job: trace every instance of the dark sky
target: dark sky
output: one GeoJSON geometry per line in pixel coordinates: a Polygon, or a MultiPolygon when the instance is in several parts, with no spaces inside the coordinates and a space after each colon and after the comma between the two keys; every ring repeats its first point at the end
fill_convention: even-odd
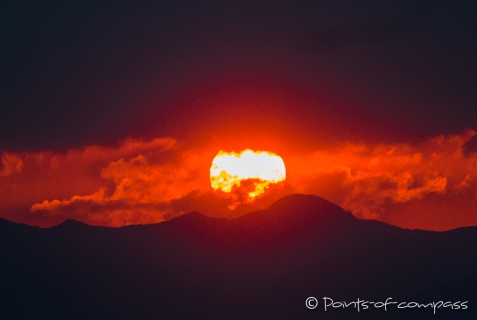
{"type": "Polygon", "coordinates": [[[441,134],[459,133],[469,128],[477,129],[477,65],[475,57],[477,50],[477,6],[474,2],[428,1],[280,1],[175,1],[150,2],[46,1],[3,1],[0,6],[1,36],[1,87],[0,150],[64,150],[93,143],[108,145],[128,137],[147,138],[170,136],[178,139],[199,141],[215,137],[226,139],[241,135],[258,136],[269,135],[281,140],[300,141],[303,146],[326,144],[334,141],[415,142],[441,134]]]}

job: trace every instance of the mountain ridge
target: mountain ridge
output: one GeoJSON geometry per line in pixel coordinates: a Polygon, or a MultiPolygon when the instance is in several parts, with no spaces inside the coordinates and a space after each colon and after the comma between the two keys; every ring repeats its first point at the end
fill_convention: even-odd
{"type": "MultiPolygon", "coordinates": [[[[0,297],[4,303],[0,315],[10,318],[37,318],[102,319],[160,318],[181,319],[199,318],[220,319],[307,318],[348,319],[357,315],[355,310],[337,310],[325,313],[323,309],[313,311],[306,308],[304,302],[308,296],[327,297],[342,301],[363,298],[381,301],[391,296],[395,300],[424,302],[441,300],[468,301],[471,306],[477,306],[477,226],[442,232],[403,229],[377,221],[358,219],[335,204],[316,196],[292,195],[281,199],[267,209],[256,211],[232,220],[213,218],[194,212],[154,225],[132,225],[119,228],[95,227],[74,221],[68,221],[56,227],[42,229],[8,223],[0,234],[0,297]]],[[[476,318],[476,308],[466,310],[439,310],[438,315],[425,309],[386,312],[390,319],[415,319],[476,318]]],[[[383,314],[379,309],[362,315],[367,319],[382,319],[383,314]]]]}

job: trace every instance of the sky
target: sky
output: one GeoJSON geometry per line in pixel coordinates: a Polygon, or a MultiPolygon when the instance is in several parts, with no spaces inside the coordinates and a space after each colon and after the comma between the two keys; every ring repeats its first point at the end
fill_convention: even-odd
{"type": "Polygon", "coordinates": [[[95,225],[118,226],[159,222],[195,210],[210,216],[231,218],[265,207],[288,193],[316,194],[342,206],[360,218],[380,220],[400,227],[441,230],[477,224],[477,89],[477,41],[476,4],[471,2],[427,1],[368,1],[364,3],[348,1],[205,1],[109,2],[85,1],[78,3],[4,1],[0,6],[1,35],[0,198],[0,218],[48,228],[69,218],[95,225]],[[213,193],[208,174],[215,155],[221,150],[237,152],[248,148],[273,152],[283,157],[287,172],[286,181],[252,203],[245,203],[230,209],[230,200],[213,193]]]}

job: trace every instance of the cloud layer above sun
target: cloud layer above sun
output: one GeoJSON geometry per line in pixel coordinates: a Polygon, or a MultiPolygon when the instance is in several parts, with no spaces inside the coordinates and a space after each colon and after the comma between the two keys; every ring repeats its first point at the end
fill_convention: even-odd
{"type": "Polygon", "coordinates": [[[49,151],[16,153],[5,151],[1,154],[0,179],[0,190],[3,196],[0,200],[0,214],[7,219],[42,226],[50,226],[71,218],[94,225],[116,226],[156,223],[195,210],[211,216],[232,218],[251,211],[264,208],[280,197],[292,193],[316,194],[336,203],[361,218],[384,220],[400,226],[443,230],[477,223],[477,218],[474,209],[477,202],[477,153],[464,153],[464,145],[477,133],[471,129],[459,135],[436,137],[420,144],[383,144],[379,145],[351,144],[336,145],[307,153],[280,154],[286,165],[287,179],[281,188],[271,187],[266,194],[253,201],[232,204],[230,199],[216,196],[210,185],[209,174],[212,161],[218,150],[212,147],[194,148],[171,138],[161,138],[150,140],[125,140],[114,147],[92,146],[57,153],[49,151]]]}

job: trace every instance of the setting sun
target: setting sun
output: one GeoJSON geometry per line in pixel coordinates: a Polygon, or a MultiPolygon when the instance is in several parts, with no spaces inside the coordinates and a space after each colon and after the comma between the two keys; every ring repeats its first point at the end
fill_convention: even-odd
{"type": "Polygon", "coordinates": [[[245,187],[249,201],[264,193],[270,184],[275,184],[285,180],[286,176],[285,166],[281,157],[273,153],[265,151],[255,151],[247,149],[238,153],[221,151],[215,156],[210,169],[210,177],[212,188],[217,191],[221,191],[226,193],[230,193],[235,189],[245,187]]]}

